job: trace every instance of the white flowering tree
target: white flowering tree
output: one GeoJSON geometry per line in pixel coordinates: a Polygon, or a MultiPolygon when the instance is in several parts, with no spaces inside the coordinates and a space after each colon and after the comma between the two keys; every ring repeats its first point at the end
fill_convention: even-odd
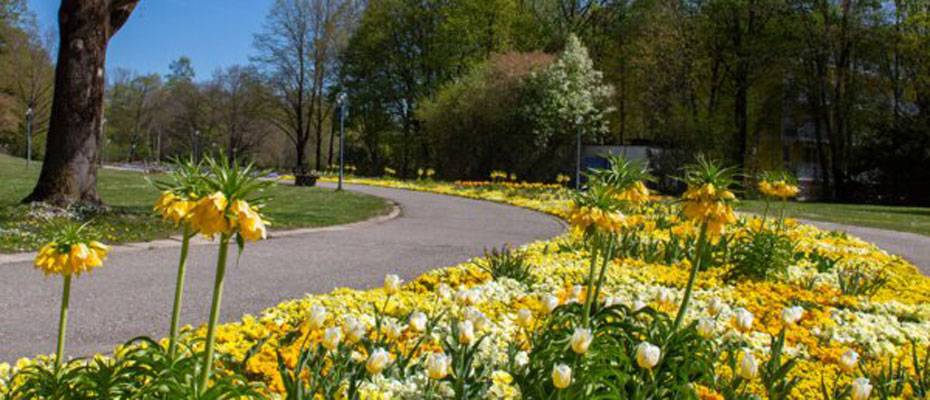
{"type": "Polygon", "coordinates": [[[588,138],[602,136],[609,131],[607,115],[614,110],[609,104],[614,89],[611,85],[604,83],[603,74],[595,69],[586,49],[576,35],[570,35],[564,49],[555,62],[545,69],[530,76],[527,88],[534,101],[525,102],[524,111],[533,124],[538,146],[547,145],[555,137],[574,137],[579,130],[583,136],[588,138]]]}

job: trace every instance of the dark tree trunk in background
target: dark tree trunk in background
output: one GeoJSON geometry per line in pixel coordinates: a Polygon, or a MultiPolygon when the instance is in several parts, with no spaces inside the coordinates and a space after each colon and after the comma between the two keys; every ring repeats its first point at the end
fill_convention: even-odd
{"type": "Polygon", "coordinates": [[[55,87],[46,147],[45,159],[39,179],[33,191],[24,202],[41,201],[63,206],[76,202],[101,203],[96,188],[98,158],[104,97],[106,49],[109,41],[128,19],[139,0],[62,0],[59,12],[60,43],[55,75],[55,87]]]}

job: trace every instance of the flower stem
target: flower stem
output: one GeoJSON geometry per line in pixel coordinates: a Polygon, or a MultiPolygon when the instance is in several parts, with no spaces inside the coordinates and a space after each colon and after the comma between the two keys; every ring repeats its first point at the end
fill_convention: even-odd
{"type": "Polygon", "coordinates": [[[605,279],[606,271],[611,259],[613,258],[614,246],[614,240],[611,236],[608,240],[607,248],[603,254],[601,267],[598,278],[593,295],[592,302],[598,301],[599,295],[605,279]]]}
{"type": "Polygon", "coordinates": [[[593,294],[594,277],[598,252],[599,243],[592,246],[587,286],[583,317],[583,325],[587,326],[588,324],[592,298],[593,294]]]}
{"type": "Polygon", "coordinates": [[[56,355],[55,362],[55,370],[58,371],[61,367],[64,354],[64,348],[67,324],[67,320],[70,297],[71,283],[72,276],[70,274],[64,275],[63,290],[60,313],[59,330],[58,334],[56,355]]]}
{"type": "Polygon", "coordinates": [[[217,267],[213,295],[209,322],[206,339],[204,362],[201,378],[201,385],[199,389],[201,394],[205,392],[209,383],[209,379],[212,367],[214,354],[215,336],[215,330],[218,323],[221,299],[222,295],[230,237],[230,234],[223,234],[220,239],[220,243],[217,262],[217,267]]]}
{"type": "Polygon", "coordinates": [[[701,267],[706,246],[707,238],[708,222],[704,221],[701,226],[697,247],[692,265],[692,269],[690,273],[682,302],[671,330],[671,335],[677,330],[683,320],[687,310],[692,293],[697,274],[701,267]]]}
{"type": "Polygon", "coordinates": [[[177,350],[177,340],[181,306],[183,293],[186,267],[186,262],[188,257],[190,241],[192,237],[189,226],[185,223],[183,234],[182,245],[180,255],[172,314],[169,338],[169,358],[174,360],[177,350]]]}

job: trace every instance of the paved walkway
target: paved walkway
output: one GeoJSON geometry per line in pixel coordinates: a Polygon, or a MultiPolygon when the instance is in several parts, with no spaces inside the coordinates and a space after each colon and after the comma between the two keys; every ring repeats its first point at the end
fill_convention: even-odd
{"type": "Polygon", "coordinates": [[[855,226],[826,222],[806,220],[801,219],[800,222],[807,223],[825,230],[844,231],[851,235],[873,243],[892,254],[898,255],[916,265],[924,275],[930,276],[930,237],[913,233],[901,232],[883,229],[855,226]]]}
{"type": "MultiPolygon", "coordinates": [[[[563,231],[564,225],[555,218],[529,210],[488,202],[419,192],[351,185],[349,189],[389,199],[400,206],[400,216],[390,220],[352,226],[345,229],[326,229],[282,237],[248,245],[238,266],[232,261],[228,268],[221,315],[222,321],[233,321],[248,313],[256,314],[285,300],[302,297],[305,293],[326,293],[337,287],[366,288],[380,286],[385,274],[395,273],[408,280],[433,268],[455,264],[481,254],[484,249],[508,243],[515,245],[555,236],[563,231]]],[[[167,335],[175,279],[178,248],[169,246],[112,253],[105,267],[88,276],[78,278],[73,282],[67,353],[76,356],[111,350],[113,346],[139,335],[162,337],[167,335]]],[[[61,286],[61,279],[45,278],[26,261],[0,265],[0,362],[54,351],[61,286]]],[[[214,274],[215,244],[201,244],[191,248],[182,317],[183,323],[200,324],[207,319],[214,274]]]]}

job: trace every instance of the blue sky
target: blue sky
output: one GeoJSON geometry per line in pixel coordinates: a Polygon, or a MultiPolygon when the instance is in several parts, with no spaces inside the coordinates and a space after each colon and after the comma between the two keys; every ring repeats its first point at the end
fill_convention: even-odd
{"type": "MultiPolygon", "coordinates": [[[[273,0],[142,0],[128,22],[111,41],[108,51],[107,69],[119,67],[142,73],[157,72],[166,74],[170,62],[183,54],[191,58],[199,80],[208,78],[216,69],[238,63],[247,63],[252,51],[252,35],[260,31],[266,15],[273,0]]],[[[60,0],[28,0],[30,9],[36,14],[43,29],[57,28],[57,11],[60,0]]]]}

